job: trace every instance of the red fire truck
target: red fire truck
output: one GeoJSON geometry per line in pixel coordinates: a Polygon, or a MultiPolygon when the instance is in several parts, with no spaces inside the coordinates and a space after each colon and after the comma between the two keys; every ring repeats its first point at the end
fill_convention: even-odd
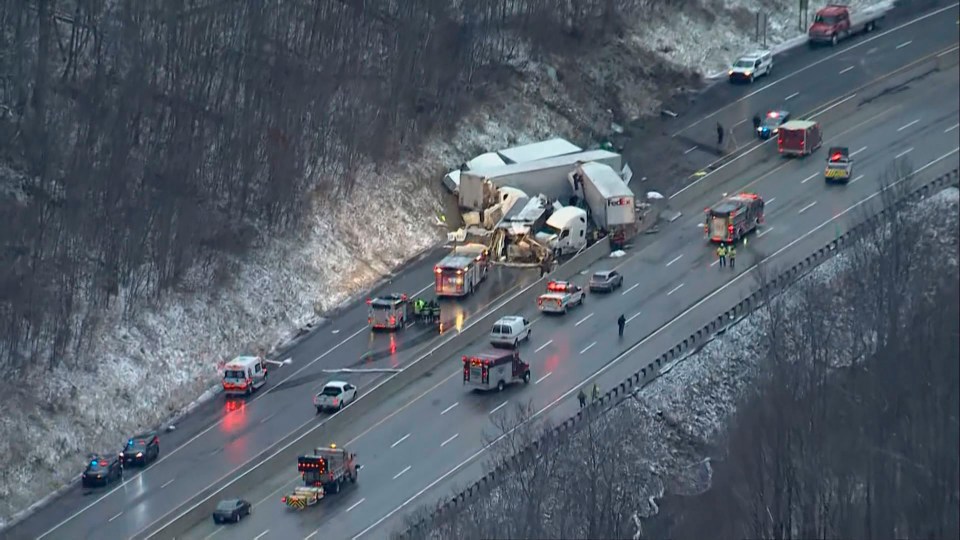
{"type": "Polygon", "coordinates": [[[529,383],[531,375],[529,364],[521,360],[517,350],[492,350],[487,352],[462,357],[463,367],[463,385],[470,385],[479,390],[488,390],[495,388],[499,391],[503,390],[507,384],[520,382],[529,383]]]}
{"type": "Polygon", "coordinates": [[[448,296],[459,297],[471,294],[481,281],[486,278],[489,261],[487,247],[480,244],[468,244],[458,247],[435,266],[435,292],[438,297],[448,296]]]}
{"type": "Polygon", "coordinates": [[[756,227],[764,221],[764,200],[755,193],[741,193],[726,198],[709,208],[705,209],[705,220],[704,229],[709,241],[714,242],[730,243],[735,242],[748,233],[756,229],[756,227]]]}

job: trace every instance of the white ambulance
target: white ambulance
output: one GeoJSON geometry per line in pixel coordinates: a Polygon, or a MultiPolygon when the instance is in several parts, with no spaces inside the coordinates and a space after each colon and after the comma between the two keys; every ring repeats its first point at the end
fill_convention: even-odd
{"type": "Polygon", "coordinates": [[[224,366],[222,385],[226,395],[248,395],[266,384],[268,375],[266,365],[262,358],[253,356],[238,356],[224,366]]]}

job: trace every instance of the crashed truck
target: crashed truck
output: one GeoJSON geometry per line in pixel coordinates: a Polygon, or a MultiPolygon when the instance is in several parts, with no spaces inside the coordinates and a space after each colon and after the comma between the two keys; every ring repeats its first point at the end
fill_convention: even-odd
{"type": "Polygon", "coordinates": [[[482,154],[462,164],[461,168],[450,172],[443,179],[443,184],[451,193],[458,194],[461,174],[465,171],[494,168],[512,164],[527,163],[575,153],[582,152],[583,149],[562,138],[556,138],[482,154]]]}
{"type": "Polygon", "coordinates": [[[291,509],[302,510],[318,503],[328,493],[337,494],[345,483],[356,483],[358,472],[361,467],[357,462],[356,455],[332,444],[329,448],[315,448],[312,454],[298,456],[298,466],[304,486],[298,486],[290,493],[282,497],[281,502],[291,509]]]}
{"type": "Polygon", "coordinates": [[[622,249],[626,242],[637,234],[638,216],[635,195],[616,171],[605,163],[591,162],[579,164],[569,175],[569,181],[574,192],[586,205],[587,212],[599,231],[609,234],[612,249],[622,249]]]}

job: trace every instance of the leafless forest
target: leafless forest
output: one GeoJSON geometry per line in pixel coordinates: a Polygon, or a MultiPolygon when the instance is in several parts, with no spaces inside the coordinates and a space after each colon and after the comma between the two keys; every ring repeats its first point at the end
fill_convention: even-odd
{"type": "Polygon", "coordinates": [[[468,106],[508,80],[522,53],[544,54],[594,46],[631,10],[668,9],[672,2],[641,0],[508,0],[458,2],[447,0],[343,0],[270,2],[257,0],[0,0],[0,213],[3,217],[0,263],[0,367],[74,365],[98,326],[98,313],[115,301],[132,313],[173,286],[192,265],[216,266],[219,253],[238,253],[270,235],[295,233],[307,212],[351,189],[354,169],[361,163],[381,163],[417,146],[425,135],[449,128],[468,106]]]}
{"type": "MultiPolygon", "coordinates": [[[[881,226],[872,230],[846,251],[845,268],[826,285],[806,283],[794,293],[770,299],[763,321],[759,379],[746,391],[726,431],[715,442],[677,440],[678,444],[701,445],[698,455],[714,458],[710,488],[700,493],[666,494],[655,517],[640,519],[657,505],[640,496],[638,487],[652,481],[658,466],[644,449],[649,436],[627,402],[594,421],[569,440],[550,441],[538,456],[508,472],[493,491],[430,523],[431,538],[652,538],[698,539],[781,538],[957,538],[960,533],[960,422],[960,335],[957,215],[955,207],[944,229],[931,233],[927,221],[897,211],[882,222],[891,223],[892,237],[881,226]]],[[[512,435],[501,454],[515,452],[514,437],[531,439],[534,434],[512,435]]]]}

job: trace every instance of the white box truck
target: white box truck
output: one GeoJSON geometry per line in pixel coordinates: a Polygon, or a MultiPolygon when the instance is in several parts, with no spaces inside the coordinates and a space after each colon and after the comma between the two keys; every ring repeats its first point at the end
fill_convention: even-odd
{"type": "Polygon", "coordinates": [[[471,210],[482,210],[492,202],[491,197],[496,188],[505,187],[513,187],[521,190],[532,197],[542,193],[550,200],[558,199],[564,200],[573,195],[568,178],[569,173],[582,163],[593,162],[602,163],[618,170],[622,167],[622,159],[619,154],[603,150],[593,150],[525,163],[512,164],[501,167],[463,171],[460,176],[459,195],[459,206],[471,210]],[[488,182],[494,189],[484,187],[488,182]]]}
{"type": "Polygon", "coordinates": [[[621,178],[614,168],[602,163],[585,163],[578,166],[576,170],[569,175],[569,181],[575,193],[586,201],[592,220],[599,229],[612,234],[620,232],[629,233],[634,229],[637,221],[634,194],[621,178]]]}
{"type": "Polygon", "coordinates": [[[527,163],[564,155],[572,154],[582,152],[582,148],[579,147],[562,138],[556,138],[535,143],[519,146],[497,151],[497,155],[507,164],[527,163]]]}

